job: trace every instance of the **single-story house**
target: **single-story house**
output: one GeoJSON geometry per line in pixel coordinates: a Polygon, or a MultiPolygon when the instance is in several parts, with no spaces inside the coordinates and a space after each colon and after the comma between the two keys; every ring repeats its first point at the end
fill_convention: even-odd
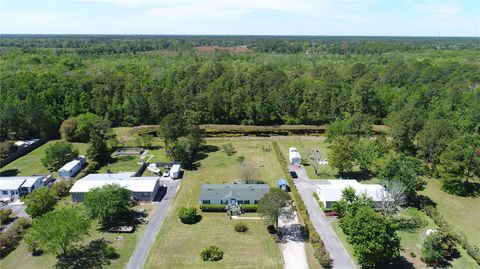
{"type": "Polygon", "coordinates": [[[180,164],[173,164],[171,168],[169,174],[170,172],[170,176],[172,179],[176,179],[179,178],[180,174],[181,168],[180,164]]]}
{"type": "Polygon", "coordinates": [[[19,197],[21,193],[20,189],[22,185],[25,181],[26,179],[22,177],[0,177],[0,197],[3,198],[10,198],[14,199],[19,198],[19,197]]]}
{"type": "Polygon", "coordinates": [[[43,182],[44,176],[15,176],[11,177],[0,177],[0,197],[7,197],[15,199],[24,194],[28,194],[41,187],[43,182]]]}
{"type": "Polygon", "coordinates": [[[290,147],[289,150],[289,160],[291,164],[296,165],[300,165],[301,163],[301,157],[298,151],[295,147],[290,147]]]}
{"type": "Polygon", "coordinates": [[[131,191],[132,193],[132,197],[136,197],[140,201],[153,201],[160,187],[159,181],[159,177],[135,177],[133,172],[123,172],[125,173],[109,174],[90,174],[76,181],[70,190],[70,193],[74,202],[80,202],[84,200],[84,194],[94,188],[101,187],[108,184],[117,184],[131,191]]]}
{"type": "Polygon", "coordinates": [[[328,180],[328,184],[317,184],[317,193],[320,199],[323,203],[326,209],[331,208],[334,203],[339,201],[342,197],[342,191],[348,187],[352,187],[356,192],[357,196],[364,194],[368,197],[372,199],[376,208],[379,208],[383,199],[388,199],[389,195],[386,189],[382,186],[378,184],[362,184],[355,180],[328,180]]]}
{"type": "Polygon", "coordinates": [[[82,167],[86,162],[86,160],[84,156],[78,156],[78,158],[67,163],[62,167],[58,170],[59,176],[62,178],[69,178],[74,176],[82,167]]]}
{"type": "Polygon", "coordinates": [[[278,188],[282,190],[287,191],[289,190],[289,186],[287,181],[285,179],[281,178],[277,181],[278,188]]]}
{"type": "Polygon", "coordinates": [[[199,203],[202,204],[257,204],[260,199],[267,193],[268,193],[270,188],[268,184],[204,184],[201,188],[199,203]]]}

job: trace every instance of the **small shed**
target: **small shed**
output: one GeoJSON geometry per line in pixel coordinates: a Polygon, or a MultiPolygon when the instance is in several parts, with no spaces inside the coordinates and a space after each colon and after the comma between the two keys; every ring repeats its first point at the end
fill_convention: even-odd
{"type": "Polygon", "coordinates": [[[278,188],[285,191],[289,191],[289,187],[288,183],[285,179],[281,178],[277,181],[277,184],[278,188]]]}
{"type": "Polygon", "coordinates": [[[74,176],[82,167],[86,162],[86,160],[84,156],[78,156],[78,158],[67,163],[62,167],[58,170],[59,176],[62,178],[69,178],[74,176]]]}
{"type": "Polygon", "coordinates": [[[301,163],[301,157],[298,151],[295,147],[290,147],[289,150],[289,160],[292,165],[300,165],[301,163]]]}
{"type": "Polygon", "coordinates": [[[181,168],[180,164],[175,164],[171,167],[170,172],[170,176],[172,179],[176,179],[180,177],[181,168]]]}

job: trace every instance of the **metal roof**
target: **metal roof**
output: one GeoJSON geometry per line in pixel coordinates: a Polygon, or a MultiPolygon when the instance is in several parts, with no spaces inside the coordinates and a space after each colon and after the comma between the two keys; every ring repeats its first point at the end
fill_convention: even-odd
{"type": "Polygon", "coordinates": [[[73,160],[67,163],[59,169],[59,171],[63,170],[64,171],[70,171],[76,166],[80,163],[81,163],[81,161],[77,159],[76,159],[74,160],[73,160]]]}
{"type": "Polygon", "coordinates": [[[157,177],[133,177],[134,173],[132,172],[126,172],[128,173],[106,174],[90,174],[79,180],[75,182],[73,186],[70,191],[70,193],[84,193],[89,191],[94,188],[101,187],[108,184],[117,184],[123,187],[128,189],[133,192],[150,192],[154,191],[156,185],[159,178],[157,177]]]}
{"type": "Polygon", "coordinates": [[[204,184],[201,188],[200,196],[200,200],[227,200],[233,198],[240,200],[259,200],[268,192],[270,188],[268,184],[204,184]]]}
{"type": "Polygon", "coordinates": [[[19,189],[26,180],[26,177],[0,177],[0,190],[15,190],[19,189]]]}
{"type": "Polygon", "coordinates": [[[339,201],[342,197],[342,191],[348,187],[354,188],[357,196],[364,194],[368,197],[372,198],[374,202],[375,201],[381,201],[383,197],[387,197],[388,193],[382,185],[376,184],[362,184],[355,180],[328,180],[329,184],[322,184],[317,185],[317,189],[319,193],[321,200],[326,201],[339,201]]]}

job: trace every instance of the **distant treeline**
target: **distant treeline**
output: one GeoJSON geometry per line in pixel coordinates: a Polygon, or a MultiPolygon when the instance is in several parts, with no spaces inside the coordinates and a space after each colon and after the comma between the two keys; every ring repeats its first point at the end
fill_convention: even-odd
{"type": "Polygon", "coordinates": [[[95,55],[104,54],[135,53],[140,52],[161,50],[168,51],[188,51],[198,46],[219,46],[224,47],[245,45],[255,52],[272,53],[306,53],[311,54],[330,53],[346,55],[357,54],[379,54],[387,52],[398,51],[442,50],[446,49],[453,50],[480,48],[480,38],[426,37],[378,37],[292,36],[163,36],[154,36],[144,35],[132,36],[98,35],[0,35],[0,47],[12,47],[21,48],[26,52],[32,52],[40,48],[53,48],[63,50],[70,50],[82,55],[91,54],[95,55]]]}
{"type": "MultiPolygon", "coordinates": [[[[435,119],[445,119],[463,134],[480,130],[480,74],[479,49],[449,50],[386,53],[381,55],[295,54],[276,54],[252,52],[243,54],[231,54],[227,52],[199,53],[192,51],[104,55],[83,55],[67,50],[48,49],[50,42],[57,43],[72,39],[64,44],[82,44],[81,40],[88,40],[84,46],[85,50],[94,49],[87,44],[92,41],[99,46],[114,46],[116,41],[140,45],[131,37],[42,37],[2,37],[2,44],[36,44],[47,49],[26,50],[19,48],[0,49],[0,135],[4,137],[23,138],[58,135],[58,127],[67,118],[90,112],[105,118],[114,126],[132,126],[146,124],[158,124],[168,113],[196,114],[203,124],[234,124],[257,125],[292,124],[327,124],[333,121],[353,117],[373,123],[405,126],[409,139],[422,130],[423,124],[435,119]]],[[[469,46],[460,39],[435,43],[426,39],[426,44],[469,46]]],[[[194,37],[197,43],[204,39],[212,44],[221,38],[194,37]]],[[[345,38],[351,45],[366,39],[345,38]]],[[[227,42],[245,42],[238,36],[227,42]]],[[[155,42],[155,37],[145,37],[146,42],[155,42]]],[[[292,42],[288,39],[271,38],[280,42],[292,42]]],[[[308,38],[301,37],[298,42],[307,42],[308,38]]],[[[386,39],[394,45],[395,39],[386,39]]]]}

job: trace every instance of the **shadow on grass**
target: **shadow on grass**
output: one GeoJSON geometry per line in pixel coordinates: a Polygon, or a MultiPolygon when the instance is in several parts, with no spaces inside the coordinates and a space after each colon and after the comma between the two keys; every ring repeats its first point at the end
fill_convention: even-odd
{"type": "Polygon", "coordinates": [[[19,170],[17,169],[7,169],[9,170],[5,170],[1,172],[0,171],[0,176],[5,177],[12,176],[16,176],[19,172],[19,170]]]}
{"type": "Polygon", "coordinates": [[[405,258],[406,257],[401,256],[393,262],[392,263],[382,264],[376,266],[375,269],[415,269],[415,266],[405,258]]]}
{"type": "Polygon", "coordinates": [[[351,172],[347,172],[339,173],[335,176],[346,179],[354,179],[358,181],[367,180],[371,178],[372,176],[370,173],[362,171],[353,171],[351,172]]]}
{"type": "Polygon", "coordinates": [[[201,166],[201,162],[202,160],[207,158],[208,157],[208,153],[211,153],[219,151],[219,149],[217,146],[211,145],[204,145],[200,150],[200,151],[195,154],[194,161],[192,164],[184,166],[185,169],[190,170],[196,170],[201,166]]]}
{"type": "Polygon", "coordinates": [[[87,245],[78,247],[67,251],[67,253],[57,256],[58,261],[54,268],[61,269],[72,269],[95,268],[101,268],[105,265],[109,265],[111,261],[119,257],[114,248],[109,245],[109,241],[108,243],[104,238],[92,241],[87,245]]]}

